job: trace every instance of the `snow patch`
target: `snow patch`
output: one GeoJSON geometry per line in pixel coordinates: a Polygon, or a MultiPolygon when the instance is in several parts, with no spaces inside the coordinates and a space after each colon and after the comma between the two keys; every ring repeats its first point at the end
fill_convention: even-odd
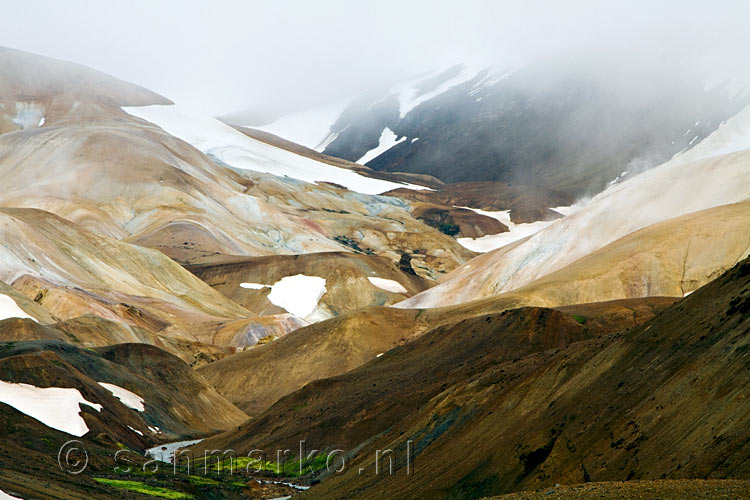
{"type": "MultiPolygon", "coordinates": [[[[324,151],[326,147],[334,141],[335,141],[337,137],[338,137],[340,132],[330,132],[328,136],[320,143],[318,145],[315,149],[320,152],[324,151]]],[[[348,128],[348,126],[344,128],[348,128]]]]}
{"type": "Polygon", "coordinates": [[[269,301],[292,314],[301,318],[305,318],[314,312],[320,299],[326,292],[326,279],[321,277],[300,274],[296,275],[284,277],[273,285],[271,291],[268,296],[269,301]]]}
{"type": "Polygon", "coordinates": [[[387,279],[376,277],[367,277],[371,284],[378,288],[390,292],[395,293],[406,294],[407,292],[406,288],[404,287],[398,282],[394,280],[387,279]]]}
{"type": "Polygon", "coordinates": [[[99,382],[97,383],[113,394],[113,396],[120,400],[122,404],[132,409],[142,412],[145,410],[144,402],[143,398],[132,392],[113,384],[99,382]]]}
{"type": "Polygon", "coordinates": [[[135,433],[141,436],[143,436],[143,433],[140,431],[134,428],[129,425],[128,424],[128,428],[135,433]]]}
{"type": "Polygon", "coordinates": [[[248,125],[250,127],[265,131],[320,152],[335,138],[335,133],[331,132],[330,126],[334,124],[353,99],[344,99],[326,105],[283,116],[269,124],[260,126],[248,125]]]}
{"type": "Polygon", "coordinates": [[[24,500],[19,497],[12,496],[8,494],[2,490],[0,490],[0,500],[24,500]]]}
{"type": "Polygon", "coordinates": [[[460,72],[455,76],[442,83],[432,91],[422,94],[418,94],[418,84],[426,80],[424,77],[420,78],[409,83],[396,90],[395,94],[399,102],[399,108],[400,118],[402,119],[412,110],[421,104],[447,91],[451,88],[469,81],[479,72],[464,65],[460,72]]]}
{"type": "Polygon", "coordinates": [[[25,318],[37,321],[37,320],[21,309],[12,297],[4,294],[0,294],[0,320],[11,318],[25,318]]]}
{"type": "Polygon", "coordinates": [[[88,401],[83,397],[78,389],[53,387],[41,388],[26,384],[18,384],[0,381],[0,401],[37,420],[49,427],[79,437],[85,435],[89,430],[84,420],[80,415],[80,404],[88,405],[98,411],[102,410],[103,406],[88,401]]]}
{"type": "Polygon", "coordinates": [[[181,441],[163,444],[146,450],[145,455],[148,457],[168,463],[173,463],[176,452],[183,448],[196,444],[202,441],[202,439],[192,440],[181,441]]]}
{"type": "Polygon", "coordinates": [[[329,165],[262,142],[247,136],[227,125],[209,116],[189,111],[177,105],[153,105],[140,107],[122,107],[125,112],[159,126],[168,133],[190,144],[202,152],[232,167],[275,175],[281,177],[286,176],[310,183],[325,182],[334,183],[364,194],[380,194],[394,189],[406,187],[419,190],[430,189],[425,187],[376,179],[360,175],[354,171],[329,165]]]}
{"type": "Polygon", "coordinates": [[[34,102],[16,102],[16,116],[12,120],[15,124],[25,130],[41,127],[44,123],[45,119],[43,110],[40,105],[34,102]]]}
{"type": "MultiPolygon", "coordinates": [[[[535,234],[557,221],[538,221],[530,223],[515,224],[511,220],[509,210],[503,211],[486,211],[469,207],[457,207],[471,210],[479,214],[494,218],[501,222],[509,228],[508,232],[491,235],[487,235],[479,238],[457,238],[458,243],[470,250],[482,253],[497,249],[535,234]]],[[[551,208],[551,210],[559,213],[564,216],[574,213],[582,207],[576,203],[576,205],[551,208]]]]}
{"type": "Polygon", "coordinates": [[[390,128],[386,127],[382,132],[380,137],[378,146],[370,150],[356,162],[363,165],[370,161],[394,146],[404,141],[406,138],[405,136],[397,140],[397,136],[390,128]]]}

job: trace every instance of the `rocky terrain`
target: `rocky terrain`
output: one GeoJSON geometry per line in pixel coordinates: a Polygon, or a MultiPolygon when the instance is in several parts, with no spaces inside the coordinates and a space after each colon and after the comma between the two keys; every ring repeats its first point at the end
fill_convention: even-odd
{"type": "MultiPolygon", "coordinates": [[[[3,246],[1,279],[30,298],[37,298],[57,321],[92,314],[169,337],[223,346],[242,345],[267,336],[280,336],[306,323],[300,318],[249,311],[214,292],[171,260],[146,249],[153,249],[183,265],[236,256],[288,255],[312,252],[342,252],[381,256],[397,264],[407,255],[411,271],[431,281],[474,256],[448,236],[413,218],[404,200],[358,193],[331,182],[310,183],[241,166],[234,168],[211,153],[206,154],[152,124],[123,111],[120,107],[166,104],[170,102],[143,89],[81,67],[2,48],[4,75],[0,91],[6,133],[0,136],[0,167],[5,179],[0,203],[4,208],[3,239],[12,244],[3,246]],[[30,108],[43,117],[33,123],[21,120],[30,108]],[[36,86],[23,88],[25,80],[33,80],[36,86]]],[[[366,190],[386,191],[405,184],[369,178],[236,134],[258,155],[275,169],[294,168],[304,178],[323,166],[348,176],[345,178],[366,190]]],[[[370,290],[370,306],[384,303],[380,294],[370,290]]],[[[225,128],[220,122],[210,119],[204,129],[225,128]]],[[[292,276],[303,271],[286,266],[292,276]]],[[[322,317],[338,313],[330,307],[322,317]]]]}
{"type": "Polygon", "coordinates": [[[573,486],[558,486],[533,492],[527,492],[503,495],[492,498],[499,500],[525,500],[548,499],[562,500],[607,499],[623,499],[628,500],[657,498],[666,500],[697,499],[744,499],[750,496],[750,485],[747,481],[737,480],[663,480],[658,481],[599,482],[573,486]]]}
{"type": "Polygon", "coordinates": [[[266,412],[233,431],[211,439],[202,446],[283,449],[302,437],[316,450],[347,449],[349,464],[343,474],[333,474],[309,492],[315,499],[352,495],[363,498],[428,496],[432,498],[471,498],[562,483],[640,479],[689,478],[741,478],[749,464],[743,442],[744,387],[732,382],[747,377],[743,345],[749,322],[750,261],[744,261],[715,281],[683,299],[640,326],[608,335],[598,335],[573,317],[545,309],[529,308],[467,320],[453,326],[441,327],[348,373],[334,378],[319,380],[280,400],[266,412]],[[376,450],[394,449],[393,474],[375,473],[376,450]],[[414,464],[413,472],[406,468],[407,449],[414,464]]]}
{"type": "Polygon", "coordinates": [[[542,61],[505,72],[457,66],[367,94],[341,105],[327,130],[292,128],[294,116],[261,128],[247,127],[241,112],[215,119],[143,88],[75,64],[0,47],[0,480],[0,499],[134,498],[217,499],[342,498],[745,498],[750,469],[747,340],[750,324],[750,116],[745,93],[732,93],[727,85],[707,86],[683,67],[661,66],[665,81],[652,82],[653,61],[623,62],[602,80],[574,64],[542,61]]]}

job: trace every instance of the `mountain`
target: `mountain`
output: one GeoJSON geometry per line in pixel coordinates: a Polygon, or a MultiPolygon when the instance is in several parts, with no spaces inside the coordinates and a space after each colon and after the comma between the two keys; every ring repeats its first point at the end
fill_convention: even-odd
{"type": "MultiPolygon", "coordinates": [[[[736,93],[731,86],[710,86],[707,77],[685,64],[654,54],[635,60],[612,51],[591,51],[560,53],[521,67],[509,69],[476,69],[460,65],[394,85],[391,89],[368,91],[350,102],[334,122],[329,122],[329,137],[320,144],[306,143],[326,154],[361,163],[382,172],[400,171],[432,175],[446,182],[497,181],[557,190],[574,198],[595,194],[615,179],[647,169],[698,143],[748,103],[748,95],[736,93]]],[[[280,135],[296,117],[285,117],[286,126],[264,128],[280,135]]]]}
{"type": "Polygon", "coordinates": [[[244,258],[235,258],[185,266],[188,270],[232,301],[259,314],[278,314],[286,312],[273,294],[274,286],[286,277],[299,273],[305,276],[319,277],[325,279],[325,292],[317,303],[315,314],[319,314],[323,317],[332,317],[364,307],[390,305],[422,291],[432,286],[432,282],[401,268],[398,264],[385,257],[347,252],[319,253],[288,256],[271,256],[244,258]]]}
{"type": "Polygon", "coordinates": [[[471,308],[479,313],[486,308],[493,310],[498,302],[505,302],[508,306],[535,305],[551,307],[591,302],[653,296],[682,297],[701,287],[750,254],[750,240],[744,229],[750,222],[750,202],[743,202],[692,213],[649,226],[621,238],[555,271],[546,274],[526,284],[497,294],[495,281],[488,277],[498,270],[495,259],[519,247],[513,245],[475,259],[454,274],[447,277],[445,283],[394,306],[403,308],[428,307],[442,308],[454,302],[454,307],[471,308]],[[722,248],[717,248],[716,241],[722,241],[722,248]]]}
{"type": "MultiPolygon", "coordinates": [[[[408,310],[393,308],[363,308],[295,331],[277,341],[225,357],[219,361],[201,366],[198,370],[220,393],[252,417],[258,416],[285,395],[300,389],[317,379],[338,376],[359,367],[398,346],[404,345],[437,328],[469,321],[534,302],[529,300],[499,296],[496,300],[490,299],[480,302],[438,309],[408,310]]],[[[584,320],[589,330],[608,333],[639,324],[653,317],[657,312],[674,303],[675,299],[664,297],[650,297],[642,299],[619,300],[595,304],[578,304],[558,309],[566,314],[584,320]]]]}
{"type": "MultiPolygon", "coordinates": [[[[581,208],[554,222],[535,234],[482,256],[446,277],[439,286],[402,303],[399,307],[433,307],[456,303],[514,290],[574,262],[635,231],[663,221],[713,207],[746,201],[750,195],[750,171],[747,167],[749,142],[746,131],[750,118],[749,107],[725,123],[694,148],[653,169],[618,182],[594,197],[581,208]]],[[[747,256],[748,242],[743,232],[724,234],[719,232],[705,241],[706,260],[720,270],[747,256]],[[735,241],[732,251],[723,255],[715,249],[715,238],[725,238],[735,241]]],[[[676,223],[664,235],[650,239],[646,242],[656,251],[666,249],[661,242],[671,244],[677,240],[669,231],[681,231],[676,223]]],[[[700,217],[710,225],[695,228],[696,237],[704,231],[712,232],[710,216],[700,217]]],[[[693,290],[695,285],[685,284],[682,293],[693,290]]],[[[736,207],[740,212],[748,210],[746,203],[736,207]]],[[[637,293],[649,294],[648,289],[640,289],[637,293]]]]}
{"type": "Polygon", "coordinates": [[[79,65],[0,48],[0,435],[0,497],[39,498],[288,498],[476,498],[513,492],[530,497],[732,495],[744,487],[748,469],[746,334],[750,317],[750,111],[747,94],[723,85],[704,85],[707,76],[659,58],[629,59],[565,54],[507,71],[458,66],[426,75],[258,128],[241,112],[217,120],[144,89],[79,65]],[[168,464],[170,453],[181,447],[203,456],[168,464]],[[344,470],[331,473],[329,452],[344,460],[344,470]],[[393,474],[378,473],[384,449],[393,474]],[[86,470],[70,473],[84,449],[86,470]],[[230,456],[268,450],[263,459],[230,456]]]}
{"type": "MultiPolygon", "coordinates": [[[[108,409],[93,413],[83,419],[99,428],[95,433],[110,433],[110,438],[141,450],[147,445],[188,435],[207,434],[233,427],[246,419],[246,415],[223,398],[185,363],[174,356],[155,347],[143,344],[119,344],[93,350],[77,348],[65,342],[40,340],[3,343],[0,358],[2,380],[16,384],[29,384],[35,387],[67,387],[79,390],[85,399],[95,404],[99,403],[108,409]],[[107,416],[109,409],[116,414],[107,416]],[[102,422],[96,419],[111,419],[102,422]]],[[[37,324],[30,325],[28,320],[23,320],[32,328],[44,328],[37,324]]],[[[6,399],[4,403],[14,405],[6,399]]]]}
{"type": "MultiPolygon", "coordinates": [[[[5,179],[0,205],[9,224],[1,227],[9,244],[0,249],[1,279],[31,299],[37,298],[52,315],[48,323],[92,314],[170,338],[239,348],[263,337],[277,337],[305,324],[340,312],[328,306],[307,319],[277,308],[268,314],[249,311],[211,290],[177,265],[253,257],[333,252],[381,256],[432,282],[475,255],[450,237],[414,218],[406,201],[378,194],[398,188],[419,186],[368,176],[253,139],[210,117],[189,112],[144,89],[79,66],[4,48],[0,53],[4,70],[0,85],[0,107],[4,133],[0,135],[0,171],[5,179]],[[30,240],[38,247],[27,248],[30,240]]],[[[383,296],[371,287],[366,305],[383,304],[383,296]]],[[[277,280],[303,273],[287,263],[288,276],[277,274],[277,280]]]]}
{"type": "Polygon", "coordinates": [[[745,356],[750,300],[750,262],[746,259],[728,272],[638,327],[603,336],[589,330],[576,318],[543,308],[524,308],[443,326],[346,374],[316,381],[278,401],[272,408],[239,428],[197,445],[196,450],[219,448],[298,449],[290,445],[304,438],[308,448],[325,453],[336,448],[345,450],[346,469],[340,474],[321,474],[321,482],[301,498],[381,498],[385,493],[394,498],[473,498],[513,491],[551,487],[554,483],[695,478],[743,478],[748,469],[747,430],[742,417],[748,410],[742,382],[749,376],[745,356]],[[393,473],[375,470],[376,450],[391,450],[393,473]],[[407,469],[407,449],[412,467],[407,469]]]}

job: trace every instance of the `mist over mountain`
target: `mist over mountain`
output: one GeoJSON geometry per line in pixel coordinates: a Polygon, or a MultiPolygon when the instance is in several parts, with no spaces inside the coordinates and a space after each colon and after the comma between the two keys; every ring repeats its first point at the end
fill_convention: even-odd
{"type": "MultiPolygon", "coordinates": [[[[322,108],[317,115],[310,112],[285,118],[262,129],[291,137],[302,127],[308,134],[297,139],[329,155],[365,164],[376,170],[389,172],[400,171],[432,175],[446,182],[497,181],[557,189],[574,197],[593,195],[614,180],[646,170],[695,145],[748,103],[749,94],[730,81],[717,81],[695,61],[681,59],[674,53],[638,54],[616,49],[563,51],[516,68],[470,68],[461,64],[397,84],[383,91],[366,91],[346,104],[322,108]]],[[[236,114],[224,118],[231,123],[241,123],[244,116],[236,114]]]]}
{"type": "Polygon", "coordinates": [[[192,2],[30,2],[0,6],[0,158],[0,499],[354,499],[619,499],[750,498],[748,417],[750,303],[750,102],[748,6],[734,2],[481,1],[451,2],[192,2]]]}

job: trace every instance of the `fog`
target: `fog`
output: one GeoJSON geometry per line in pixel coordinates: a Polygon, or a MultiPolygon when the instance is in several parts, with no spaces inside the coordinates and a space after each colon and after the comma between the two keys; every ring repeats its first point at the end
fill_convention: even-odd
{"type": "Polygon", "coordinates": [[[376,2],[328,1],[132,1],[126,2],[31,0],[5,1],[0,4],[0,18],[4,20],[0,36],[0,45],[81,63],[154,90],[177,102],[218,115],[248,108],[269,117],[356,95],[365,90],[423,72],[462,62],[477,65],[518,66],[545,55],[594,47],[617,46],[633,58],[666,51],[690,63],[700,64],[718,78],[743,77],[748,74],[746,53],[750,46],[750,33],[746,26],[750,13],[750,3],[742,1],[644,1],[550,0],[381,1],[376,2]]]}

